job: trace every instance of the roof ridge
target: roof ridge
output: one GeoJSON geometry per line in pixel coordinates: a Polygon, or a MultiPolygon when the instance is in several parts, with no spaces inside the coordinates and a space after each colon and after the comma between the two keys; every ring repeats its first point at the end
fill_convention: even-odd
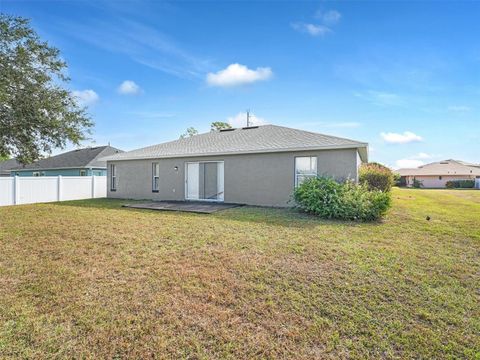
{"type": "Polygon", "coordinates": [[[306,130],[298,129],[285,126],[281,125],[267,124],[262,126],[270,126],[274,127],[283,128],[291,130],[303,132],[315,135],[320,135],[341,140],[344,140],[351,141],[358,144],[368,144],[365,142],[361,142],[348,138],[331,135],[323,133],[306,130]]]}
{"type": "Polygon", "coordinates": [[[90,165],[99,158],[102,153],[111,146],[107,145],[103,146],[98,146],[90,149],[102,149],[91,159],[85,165],[85,167],[89,167],[89,165],[90,165]]]}
{"type": "Polygon", "coordinates": [[[272,124],[265,124],[251,129],[239,128],[227,132],[213,131],[205,132],[191,137],[172,140],[136,149],[118,155],[107,156],[106,160],[118,160],[163,157],[198,156],[256,153],[292,151],[297,151],[319,149],[362,148],[362,158],[367,158],[368,143],[345,138],[272,124]]]}
{"type": "Polygon", "coordinates": [[[98,148],[103,148],[102,150],[85,165],[85,167],[90,167],[94,166],[94,163],[100,161],[103,157],[107,157],[110,155],[106,154],[108,155],[103,154],[108,150],[111,149],[115,151],[115,154],[121,153],[125,152],[120,149],[117,148],[110,145],[104,145],[106,146],[95,147],[98,148]]]}

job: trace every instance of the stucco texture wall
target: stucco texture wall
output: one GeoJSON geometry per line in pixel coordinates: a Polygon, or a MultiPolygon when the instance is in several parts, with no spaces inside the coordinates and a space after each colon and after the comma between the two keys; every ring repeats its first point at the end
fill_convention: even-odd
{"type": "Polygon", "coordinates": [[[265,206],[289,206],[291,197],[294,187],[294,171],[295,157],[302,156],[317,156],[317,173],[341,179],[349,179],[357,180],[358,157],[356,149],[341,149],[317,151],[253,154],[220,156],[139,160],[109,161],[107,165],[116,164],[117,187],[115,192],[110,190],[110,166],[108,166],[108,197],[132,199],[171,200],[185,200],[185,163],[191,161],[224,161],[224,201],[228,203],[236,203],[265,206]],[[152,162],[158,162],[160,167],[159,186],[159,192],[152,192],[152,162]]]}
{"type": "Polygon", "coordinates": [[[422,182],[422,188],[446,188],[446,181],[461,180],[466,180],[475,179],[475,176],[463,175],[448,175],[438,176],[429,176],[423,175],[425,176],[411,176],[407,177],[407,186],[413,186],[414,178],[422,182]]]}

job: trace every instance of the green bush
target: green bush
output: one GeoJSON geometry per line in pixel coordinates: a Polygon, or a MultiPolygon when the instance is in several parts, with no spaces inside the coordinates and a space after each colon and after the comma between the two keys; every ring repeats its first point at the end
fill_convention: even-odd
{"type": "Polygon", "coordinates": [[[418,181],[415,177],[413,180],[413,188],[419,188],[423,187],[423,181],[419,180],[418,181]]]}
{"type": "Polygon", "coordinates": [[[406,185],[406,177],[404,176],[402,176],[398,173],[393,173],[393,178],[394,186],[401,187],[405,187],[406,185]]]}
{"type": "Polygon", "coordinates": [[[316,215],[322,218],[346,220],[371,221],[381,218],[391,206],[391,200],[390,193],[377,190],[371,190],[365,185],[358,185],[348,181],[344,183],[339,183],[334,180],[329,178],[320,177],[316,178],[308,179],[295,189],[294,194],[294,198],[298,208],[303,211],[316,215]]]}
{"type": "Polygon", "coordinates": [[[474,188],[475,186],[475,180],[452,180],[446,182],[446,187],[451,189],[456,188],[474,188]]]}
{"type": "Polygon", "coordinates": [[[359,180],[360,184],[364,184],[371,190],[380,190],[384,192],[390,191],[394,183],[394,176],[392,172],[389,168],[378,163],[369,163],[367,164],[362,164],[359,171],[359,180]]]}
{"type": "Polygon", "coordinates": [[[459,180],[458,183],[458,187],[461,188],[474,188],[475,186],[475,180],[459,180]]]}

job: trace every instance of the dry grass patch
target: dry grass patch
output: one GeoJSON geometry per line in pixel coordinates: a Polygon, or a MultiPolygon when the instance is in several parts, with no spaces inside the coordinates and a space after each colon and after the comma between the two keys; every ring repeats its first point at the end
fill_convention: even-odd
{"type": "Polygon", "coordinates": [[[395,190],[394,194],[394,207],[385,221],[371,224],[322,221],[287,210],[252,208],[238,208],[211,215],[121,209],[122,200],[99,200],[0,208],[0,358],[296,358],[479,358],[480,192],[456,191],[395,190]]]}

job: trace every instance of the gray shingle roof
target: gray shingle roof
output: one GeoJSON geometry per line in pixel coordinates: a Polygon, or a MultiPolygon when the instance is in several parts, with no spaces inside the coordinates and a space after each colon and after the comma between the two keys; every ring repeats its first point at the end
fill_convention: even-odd
{"type": "Polygon", "coordinates": [[[78,149],[40,160],[31,164],[16,167],[15,170],[40,170],[66,168],[106,168],[106,161],[102,158],[109,156],[123,152],[123,151],[110,146],[99,146],[90,148],[78,149]]]}
{"type": "Polygon", "coordinates": [[[7,160],[0,162],[0,176],[3,176],[10,175],[10,170],[14,168],[19,166],[21,164],[15,159],[10,159],[8,160],[7,160]]]}
{"type": "Polygon", "coordinates": [[[360,148],[362,157],[365,161],[367,157],[367,143],[316,133],[284,127],[273,125],[265,125],[256,127],[232,129],[227,131],[211,132],[147,147],[122,153],[106,158],[108,160],[124,160],[158,158],[184,157],[216,155],[294,151],[321,149],[348,148],[360,148]]]}

